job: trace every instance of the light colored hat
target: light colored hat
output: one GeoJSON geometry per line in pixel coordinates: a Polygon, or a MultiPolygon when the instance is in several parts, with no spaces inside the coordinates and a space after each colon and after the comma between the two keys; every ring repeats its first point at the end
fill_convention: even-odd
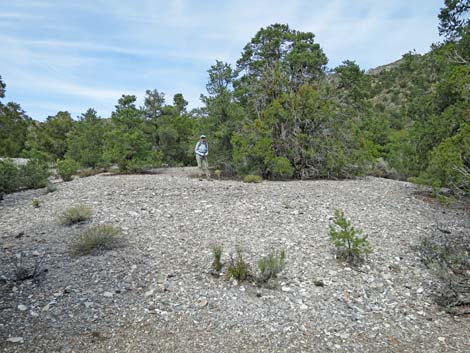
{"type": "Polygon", "coordinates": [[[205,135],[201,135],[200,137],[201,139],[205,139],[207,137],[205,135]]]}

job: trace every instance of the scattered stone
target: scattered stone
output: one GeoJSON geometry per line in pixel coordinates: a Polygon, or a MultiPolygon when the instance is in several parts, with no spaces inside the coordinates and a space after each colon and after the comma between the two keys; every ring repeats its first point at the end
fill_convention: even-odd
{"type": "Polygon", "coordinates": [[[111,292],[107,291],[103,293],[103,296],[106,297],[110,298],[113,297],[114,294],[111,292]]]}
{"type": "Polygon", "coordinates": [[[22,337],[11,337],[6,339],[7,342],[16,343],[24,343],[24,338],[22,337]]]}
{"type": "Polygon", "coordinates": [[[28,307],[24,305],[20,304],[19,306],[18,304],[18,310],[20,311],[24,311],[28,310],[28,307]]]}

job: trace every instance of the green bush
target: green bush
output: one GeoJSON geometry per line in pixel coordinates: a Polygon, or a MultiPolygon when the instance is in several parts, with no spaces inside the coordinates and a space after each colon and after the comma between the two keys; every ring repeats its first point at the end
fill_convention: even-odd
{"type": "Polygon", "coordinates": [[[39,188],[45,187],[47,184],[47,180],[50,175],[50,169],[48,163],[44,161],[36,159],[32,159],[24,166],[20,166],[20,178],[21,186],[34,189],[39,188]]]}
{"type": "Polygon", "coordinates": [[[256,175],[246,175],[243,179],[244,182],[247,183],[260,183],[262,182],[262,178],[260,176],[256,175]]]}
{"type": "Polygon", "coordinates": [[[284,157],[277,157],[273,159],[272,164],[273,164],[272,169],[272,175],[274,179],[287,179],[292,178],[292,177],[294,173],[294,169],[288,159],[284,157]]]}
{"type": "Polygon", "coordinates": [[[225,277],[226,280],[235,279],[240,282],[247,280],[251,275],[251,269],[248,263],[244,261],[243,256],[243,251],[241,247],[237,245],[236,254],[236,258],[234,259],[232,253],[230,256],[230,263],[226,270],[225,277]]]}
{"type": "Polygon", "coordinates": [[[259,260],[257,263],[259,271],[259,274],[257,278],[258,282],[263,283],[267,282],[272,279],[276,277],[285,267],[285,250],[282,250],[278,252],[273,251],[267,256],[259,260]]]}
{"type": "Polygon", "coordinates": [[[355,228],[351,225],[351,222],[346,219],[342,210],[335,210],[334,224],[330,225],[329,232],[331,240],[336,247],[338,259],[344,260],[352,264],[363,262],[363,256],[371,252],[372,250],[366,236],[361,237],[362,231],[355,228]]]}
{"type": "Polygon", "coordinates": [[[36,199],[33,199],[32,202],[33,207],[35,208],[39,208],[41,203],[40,200],[36,199]]]}
{"type": "Polygon", "coordinates": [[[66,209],[61,215],[60,218],[61,224],[66,225],[70,225],[87,221],[91,218],[92,212],[91,208],[88,207],[84,205],[80,205],[66,209]]]}
{"type": "Polygon", "coordinates": [[[3,197],[3,194],[11,193],[17,190],[19,186],[20,181],[19,180],[19,171],[17,167],[13,163],[11,160],[0,160],[0,201],[3,197]]]}
{"type": "Polygon", "coordinates": [[[220,244],[214,244],[211,249],[214,259],[212,264],[212,268],[217,272],[220,272],[222,269],[223,265],[221,261],[221,259],[223,251],[223,246],[220,244]]]}
{"type": "Polygon", "coordinates": [[[76,255],[87,255],[93,253],[94,251],[105,250],[111,249],[117,240],[117,236],[120,234],[120,230],[110,225],[98,225],[90,228],[82,232],[79,236],[77,241],[73,245],[73,250],[76,255]]]}
{"type": "Polygon", "coordinates": [[[79,163],[74,160],[70,159],[66,159],[62,160],[58,160],[57,163],[57,171],[61,178],[65,181],[70,181],[72,180],[72,176],[76,173],[79,168],[79,163]]]}

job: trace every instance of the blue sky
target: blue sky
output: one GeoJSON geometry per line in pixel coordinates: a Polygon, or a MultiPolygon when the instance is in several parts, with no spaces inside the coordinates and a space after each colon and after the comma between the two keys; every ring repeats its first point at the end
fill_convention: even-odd
{"type": "Polygon", "coordinates": [[[155,89],[164,93],[169,104],[175,93],[183,93],[191,108],[200,106],[199,95],[206,92],[207,70],[217,59],[235,64],[243,48],[260,28],[275,23],[287,23],[292,29],[313,32],[329,59],[328,67],[335,67],[345,60],[355,60],[364,70],[395,61],[408,51],[427,52],[431,44],[438,41],[438,14],[444,0],[392,0],[388,1],[366,0],[339,0],[321,1],[313,0],[267,1],[247,0],[235,1],[135,0],[105,1],[0,0],[0,74],[7,85],[6,101],[16,101],[33,119],[42,120],[60,110],[68,110],[75,118],[93,106],[102,117],[108,117],[121,94],[135,94],[141,103],[146,89],[155,89]]]}

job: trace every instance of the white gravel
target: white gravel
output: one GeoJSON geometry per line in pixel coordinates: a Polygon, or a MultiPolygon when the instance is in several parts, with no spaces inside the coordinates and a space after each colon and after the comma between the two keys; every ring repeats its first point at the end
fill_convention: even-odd
{"type": "Polygon", "coordinates": [[[300,181],[247,184],[235,181],[203,181],[186,177],[186,171],[175,176],[168,174],[112,176],[96,176],[58,184],[58,191],[49,194],[36,190],[7,195],[0,205],[0,350],[7,352],[467,352],[470,346],[470,322],[467,316],[453,317],[435,305],[428,290],[434,279],[420,262],[413,248],[437,223],[444,224],[452,231],[464,228],[463,216],[456,211],[441,209],[437,204],[417,197],[413,184],[377,178],[341,181],[300,181]],[[227,261],[237,243],[242,243],[251,264],[271,250],[284,248],[287,253],[287,266],[274,289],[260,288],[251,283],[232,283],[208,274],[212,261],[210,249],[213,242],[224,243],[223,261],[227,261]],[[328,237],[328,227],[336,208],[342,209],[353,224],[367,234],[374,250],[365,265],[359,271],[336,261],[328,237]],[[70,253],[70,245],[79,233],[91,225],[105,223],[122,228],[124,241],[122,246],[93,256],[75,257],[70,253]],[[37,281],[13,282],[14,265],[20,253],[29,264],[42,257],[48,271],[37,281]],[[83,203],[94,209],[91,222],[70,227],[60,225],[58,218],[63,209],[83,203]],[[40,208],[33,208],[31,201],[34,197],[41,201],[40,208]],[[322,280],[325,286],[315,286],[317,280],[322,280]]]}

